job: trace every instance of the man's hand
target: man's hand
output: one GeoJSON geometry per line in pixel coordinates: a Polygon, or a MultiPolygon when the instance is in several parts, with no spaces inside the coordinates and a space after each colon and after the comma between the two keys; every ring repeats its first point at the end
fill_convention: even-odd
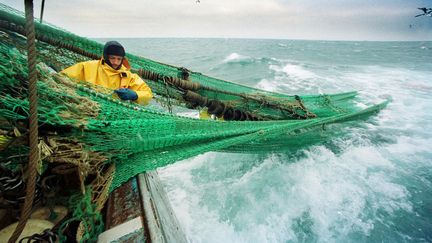
{"type": "Polygon", "coordinates": [[[130,89],[126,88],[121,88],[113,91],[121,98],[119,99],[126,100],[130,100],[134,101],[138,99],[138,96],[136,92],[130,89]]]}

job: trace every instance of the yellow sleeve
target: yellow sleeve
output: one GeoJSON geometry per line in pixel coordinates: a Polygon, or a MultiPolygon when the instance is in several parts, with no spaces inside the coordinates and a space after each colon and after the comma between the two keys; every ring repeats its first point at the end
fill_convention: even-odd
{"type": "Polygon", "coordinates": [[[136,74],[132,74],[131,83],[130,81],[129,88],[133,90],[137,93],[138,97],[138,98],[135,102],[142,105],[145,105],[149,103],[153,96],[150,87],[136,74]]]}
{"type": "Polygon", "coordinates": [[[84,79],[84,64],[85,63],[81,62],[67,68],[61,71],[60,73],[65,74],[69,77],[83,81],[84,79]]]}

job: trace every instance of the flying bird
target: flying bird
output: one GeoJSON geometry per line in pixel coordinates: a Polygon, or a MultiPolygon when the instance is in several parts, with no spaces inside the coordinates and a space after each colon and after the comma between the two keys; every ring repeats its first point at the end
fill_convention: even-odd
{"type": "Polygon", "coordinates": [[[424,13],[417,15],[414,17],[425,16],[432,17],[432,8],[418,8],[418,9],[423,11],[424,13]]]}

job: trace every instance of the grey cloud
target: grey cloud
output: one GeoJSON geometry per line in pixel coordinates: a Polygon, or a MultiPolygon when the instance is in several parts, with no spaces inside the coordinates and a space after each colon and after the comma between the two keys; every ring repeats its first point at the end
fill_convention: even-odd
{"type": "MultiPolygon", "coordinates": [[[[81,35],[89,37],[229,37],[256,38],[333,39],[394,40],[430,39],[432,31],[432,19],[414,19],[418,6],[422,6],[426,1],[382,0],[378,1],[370,0],[357,1],[351,0],[292,0],[288,1],[278,0],[203,0],[198,4],[193,0],[166,0],[162,1],[144,0],[114,1],[110,0],[98,1],[74,0],[46,1],[45,17],[47,21],[81,35]],[[411,23],[414,29],[407,28],[411,23]]],[[[11,0],[2,1],[13,6],[17,6],[21,4],[11,0]]]]}

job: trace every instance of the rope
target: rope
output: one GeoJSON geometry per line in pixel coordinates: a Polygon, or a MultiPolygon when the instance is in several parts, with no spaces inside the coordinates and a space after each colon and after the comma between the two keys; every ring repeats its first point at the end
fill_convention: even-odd
{"type": "Polygon", "coordinates": [[[40,17],[40,22],[42,25],[43,20],[43,16],[45,3],[45,0],[42,0],[41,10],[40,17]]]}
{"type": "MultiPolygon", "coordinates": [[[[223,90],[216,88],[203,85],[199,83],[181,79],[176,77],[166,76],[167,77],[151,71],[140,68],[138,69],[131,69],[132,72],[137,73],[140,77],[158,82],[162,81],[166,88],[167,83],[174,86],[181,91],[188,90],[196,91],[200,89],[221,94],[236,96],[248,100],[252,100],[265,107],[282,111],[282,114],[290,114],[289,116],[295,119],[303,119],[316,118],[317,116],[306,108],[300,100],[299,108],[304,111],[305,114],[301,114],[296,111],[292,105],[286,105],[275,102],[264,101],[266,97],[256,97],[253,95],[223,90]]],[[[60,40],[55,40],[42,34],[37,33],[36,36],[39,40],[60,48],[63,48],[92,59],[100,59],[99,55],[92,53],[71,44],[65,43],[60,40]]],[[[0,21],[0,26],[16,32],[21,33],[22,29],[18,26],[5,21],[0,21]]],[[[165,95],[161,93],[160,95],[165,95]]]]}
{"type": "MultiPolygon", "coordinates": [[[[91,52],[89,52],[83,49],[64,42],[63,43],[61,39],[53,39],[44,35],[40,33],[36,33],[36,38],[41,41],[53,46],[66,49],[76,53],[87,57],[96,60],[100,58],[100,54],[95,54],[91,52]]],[[[8,21],[1,20],[0,22],[0,26],[1,28],[5,28],[14,32],[24,35],[26,35],[26,31],[25,30],[21,25],[17,25],[8,21]]]]}
{"type": "MultiPolygon", "coordinates": [[[[159,82],[162,80],[164,85],[169,84],[175,86],[181,91],[188,90],[196,91],[200,89],[221,94],[236,96],[247,100],[251,100],[261,104],[262,106],[274,109],[282,110],[290,114],[294,114],[294,118],[298,116],[303,119],[316,118],[317,116],[307,110],[304,106],[299,108],[305,109],[305,116],[294,111],[292,107],[287,107],[283,105],[267,101],[263,102],[266,97],[256,97],[253,95],[242,93],[238,93],[224,90],[200,84],[200,83],[169,76],[165,77],[157,73],[141,68],[138,69],[131,69],[132,72],[137,73],[142,78],[159,82]]],[[[99,55],[82,49],[71,44],[65,43],[60,40],[56,40],[41,34],[37,33],[36,36],[38,40],[60,48],[63,48],[92,59],[100,59],[99,55]]],[[[22,34],[23,30],[18,26],[6,21],[0,21],[0,26],[22,34]]]]}
{"type": "MultiPolygon", "coordinates": [[[[252,100],[259,103],[263,106],[267,107],[281,110],[285,115],[288,111],[289,116],[295,119],[302,119],[315,118],[316,115],[308,111],[301,100],[299,96],[295,95],[295,99],[299,102],[299,108],[304,111],[305,114],[298,114],[292,105],[288,105],[286,106],[269,102],[263,97],[254,97],[254,96],[242,93],[237,93],[223,90],[215,88],[202,85],[198,83],[189,81],[174,77],[166,76],[162,77],[158,74],[151,71],[140,68],[137,72],[141,77],[145,79],[149,79],[158,82],[161,78],[165,86],[168,91],[167,83],[172,85],[183,91],[187,90],[190,94],[183,97],[190,100],[187,101],[198,101],[196,96],[192,97],[192,93],[197,94],[190,91],[195,91],[201,89],[224,94],[242,97],[245,101],[252,100]]],[[[167,91],[168,99],[169,103],[169,94],[167,91]]],[[[198,103],[198,105],[203,106],[203,105],[198,103]]]]}
{"type": "Polygon", "coordinates": [[[166,94],[168,106],[169,113],[173,114],[172,113],[172,106],[170,97],[168,84],[166,80],[167,77],[163,77],[163,81],[165,85],[166,90],[166,94]]]}
{"type": "Polygon", "coordinates": [[[9,243],[16,242],[18,238],[21,234],[26,224],[32,209],[32,205],[35,193],[37,170],[37,164],[39,159],[38,142],[38,133],[37,100],[38,102],[37,89],[36,50],[33,10],[33,0],[25,0],[25,5],[26,25],[25,25],[27,40],[29,84],[30,120],[29,118],[30,128],[29,140],[30,150],[29,163],[28,170],[29,174],[26,189],[26,198],[21,213],[20,220],[14,232],[10,238],[9,243]]]}

